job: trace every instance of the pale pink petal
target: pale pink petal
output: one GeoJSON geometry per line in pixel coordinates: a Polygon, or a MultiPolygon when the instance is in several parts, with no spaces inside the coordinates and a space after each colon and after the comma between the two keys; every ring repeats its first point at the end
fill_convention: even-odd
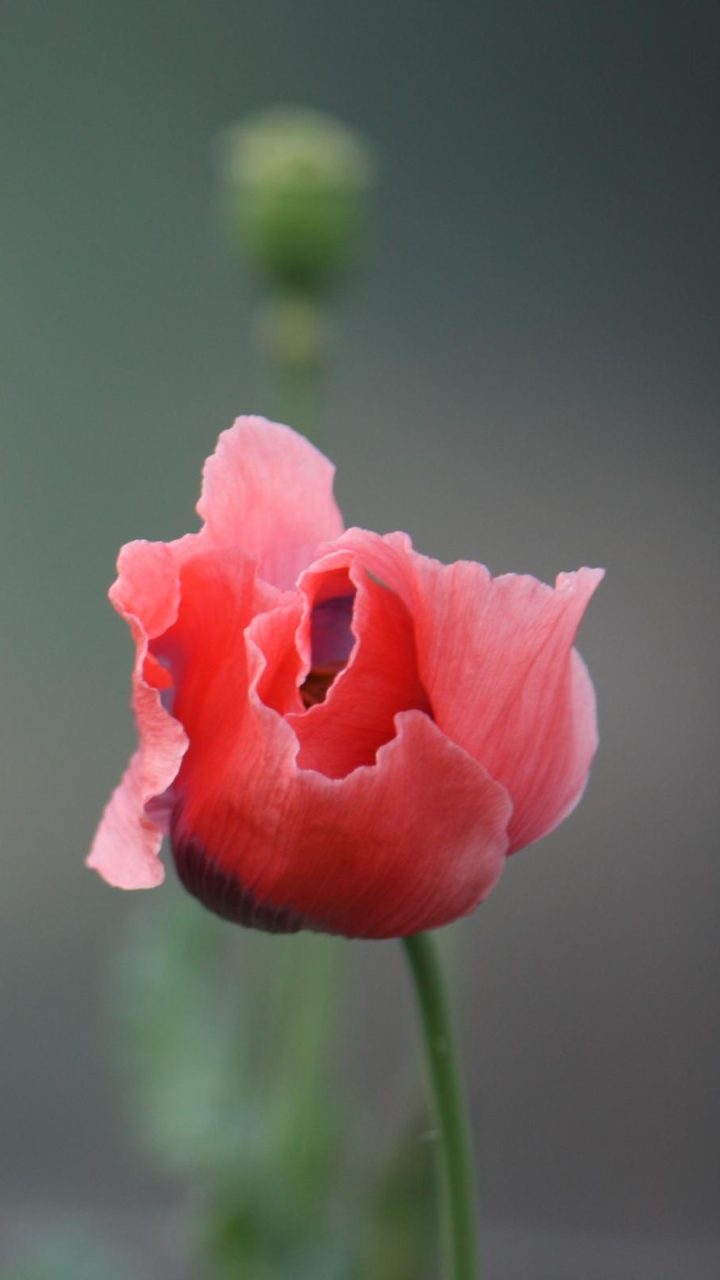
{"type": "Polygon", "coordinates": [[[494,580],[481,566],[465,563],[445,567],[422,557],[415,557],[417,638],[420,668],[439,726],[486,767],[491,776],[503,784],[513,798],[513,816],[510,827],[510,853],[550,832],[572,809],[582,794],[597,744],[594,694],[589,679],[573,654],[573,641],[588,602],[602,577],[602,571],[587,569],[559,576],[554,590],[532,577],[509,575],[494,580]]]}
{"type": "Polygon", "coordinates": [[[130,625],[137,651],[133,679],[133,704],[140,742],[123,778],[107,806],[92,845],[87,863],[110,883],[124,889],[149,888],[163,882],[164,868],[158,856],[163,836],[163,825],[149,817],[145,809],[171,786],[176,776],[188,742],[182,727],[163,706],[160,693],[166,681],[156,663],[148,662],[149,639],[165,630],[177,612],[179,594],[177,558],[171,546],[138,542],[123,547],[118,564],[119,576],[110,593],[114,604],[130,625]]]}
{"type": "Polygon", "coordinates": [[[343,529],[342,518],[332,495],[334,467],[315,447],[289,428],[257,417],[240,417],[234,426],[220,435],[216,450],[204,466],[202,495],[196,508],[205,522],[204,536],[209,547],[236,547],[257,560],[259,576],[284,590],[294,586],[301,571],[313,561],[319,543],[337,538],[343,529]]]}

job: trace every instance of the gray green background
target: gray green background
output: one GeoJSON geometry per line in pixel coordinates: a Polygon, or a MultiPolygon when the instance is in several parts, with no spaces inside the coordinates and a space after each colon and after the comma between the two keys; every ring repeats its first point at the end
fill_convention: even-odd
{"type": "MultiPolygon", "coordinates": [[[[717,18],[710,4],[497,0],[481,3],[176,0],[3,0],[0,17],[0,795],[2,831],[0,922],[0,1195],[9,1215],[81,1205],[118,1218],[173,1200],[125,1138],[119,1093],[101,1034],[108,965],[133,902],[82,869],[96,819],[134,741],[127,705],[130,643],[104,598],[120,543],[135,537],[173,538],[191,527],[202,459],[237,412],[258,410],[250,336],[251,292],[213,234],[211,140],[221,125],[274,101],[306,103],[336,112],[376,141],[383,162],[375,238],[362,279],[343,309],[327,441],[347,522],[409,530],[421,551],[544,576],[588,562],[609,570],[580,637],[599,694],[602,746],[583,806],[557,834],[513,860],[498,890],[468,925],[463,1020],[467,1067],[482,1131],[483,1212],[496,1250],[493,1278],[708,1278],[717,1274],[718,1158],[717,467],[718,343],[717,18]]],[[[351,1088],[385,1097],[411,1049],[412,1014],[398,947],[354,943],[349,960],[359,979],[351,1088]]]]}

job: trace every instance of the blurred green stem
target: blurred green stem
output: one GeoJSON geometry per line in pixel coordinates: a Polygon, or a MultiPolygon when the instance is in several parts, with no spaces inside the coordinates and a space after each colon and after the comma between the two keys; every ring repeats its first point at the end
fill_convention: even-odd
{"type": "Polygon", "coordinates": [[[447,1280],[478,1280],[477,1215],[471,1133],[467,1103],[452,1029],[449,1005],[442,975],[438,945],[432,934],[424,933],[402,939],[413,977],[426,1051],[438,1126],[438,1155],[444,1195],[444,1227],[447,1256],[447,1280]]]}
{"type": "Polygon", "coordinates": [[[282,1140],[291,1154],[292,1162],[300,1176],[307,1172],[307,1165],[312,1162],[318,1108],[325,1108],[327,1100],[324,1090],[317,1087],[323,1079],[329,1041],[337,1032],[333,1017],[333,998],[339,972],[338,944],[336,939],[312,934],[305,934],[289,942],[293,952],[287,954],[294,966],[290,979],[293,1003],[284,1037],[276,1113],[282,1140]],[[292,1064],[291,1082],[288,1081],[288,1064],[292,1064]]]}
{"type": "MultiPolygon", "coordinates": [[[[339,970],[338,940],[306,933],[287,941],[283,979],[290,996],[279,1059],[278,1097],[274,1110],[278,1141],[285,1154],[287,1165],[298,1185],[313,1186],[315,1166],[323,1146],[322,1118],[328,1105],[325,1077],[328,1042],[338,1032],[333,1015],[333,997],[339,970]]],[[[319,293],[277,287],[257,306],[256,326],[263,383],[263,411],[276,420],[291,426],[316,444],[321,442],[331,348],[329,310],[319,293]]]]}
{"type": "Polygon", "coordinates": [[[304,293],[273,294],[259,309],[257,317],[258,337],[262,356],[261,365],[265,371],[264,404],[272,417],[291,426],[317,443],[324,419],[324,397],[331,343],[329,311],[319,298],[304,293]]]}

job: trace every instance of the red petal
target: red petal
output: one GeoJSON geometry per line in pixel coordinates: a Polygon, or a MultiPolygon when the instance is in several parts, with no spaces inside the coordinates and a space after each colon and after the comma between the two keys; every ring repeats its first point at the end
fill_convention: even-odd
{"type": "Polygon", "coordinates": [[[399,712],[412,709],[428,710],[428,701],[418,674],[412,618],[400,597],[369,576],[351,554],[344,552],[320,560],[301,578],[301,586],[308,596],[310,613],[315,600],[326,594],[326,582],[341,565],[349,565],[349,577],[356,590],[353,613],[352,628],[357,640],[347,666],[335,679],[324,701],[305,712],[288,716],[301,745],[298,761],[299,767],[314,769],[332,778],[343,778],[358,766],[373,763],[379,748],[395,735],[395,717],[399,712]]]}
{"type": "Polygon", "coordinates": [[[256,613],[255,564],[238,550],[207,551],[188,560],[180,571],[181,601],[175,623],[154,643],[153,650],[172,671],[176,692],[172,713],[185,728],[189,742],[175,790],[176,797],[202,798],[215,791],[218,779],[223,779],[242,733],[243,720],[248,716],[248,668],[244,631],[256,613]]]}
{"type": "Polygon", "coordinates": [[[572,809],[582,794],[597,743],[594,693],[590,679],[571,646],[586,606],[603,575],[601,570],[584,569],[558,577],[555,589],[529,576],[509,575],[495,579],[479,564],[463,561],[448,567],[414,552],[405,534],[382,537],[351,529],[339,542],[352,547],[367,568],[403,597],[414,618],[419,672],[439,727],[485,767],[513,798],[513,815],[510,827],[511,853],[550,832],[572,809]]]}
{"type": "Polygon", "coordinates": [[[379,750],[376,765],[361,767],[340,781],[295,766],[295,735],[269,708],[261,707],[255,733],[246,732],[232,766],[200,805],[189,794],[187,809],[179,812],[172,839],[181,876],[188,846],[194,862],[186,882],[203,901],[231,919],[282,929],[303,926],[353,937],[381,938],[404,935],[441,926],[469,912],[493,889],[504,864],[510,803],[508,796],[467,753],[450,743],[423,712],[405,712],[398,716],[396,737],[379,750]]]}

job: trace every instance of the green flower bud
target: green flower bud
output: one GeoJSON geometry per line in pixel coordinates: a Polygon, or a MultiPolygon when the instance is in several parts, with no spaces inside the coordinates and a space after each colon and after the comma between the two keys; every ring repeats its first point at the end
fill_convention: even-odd
{"type": "Polygon", "coordinates": [[[224,215],[230,244],[246,258],[273,289],[317,295],[327,291],[355,265],[364,241],[368,217],[368,194],[373,184],[375,166],[369,145],[356,133],[330,117],[312,110],[296,108],[273,108],[225,130],[218,141],[224,215]]]}

